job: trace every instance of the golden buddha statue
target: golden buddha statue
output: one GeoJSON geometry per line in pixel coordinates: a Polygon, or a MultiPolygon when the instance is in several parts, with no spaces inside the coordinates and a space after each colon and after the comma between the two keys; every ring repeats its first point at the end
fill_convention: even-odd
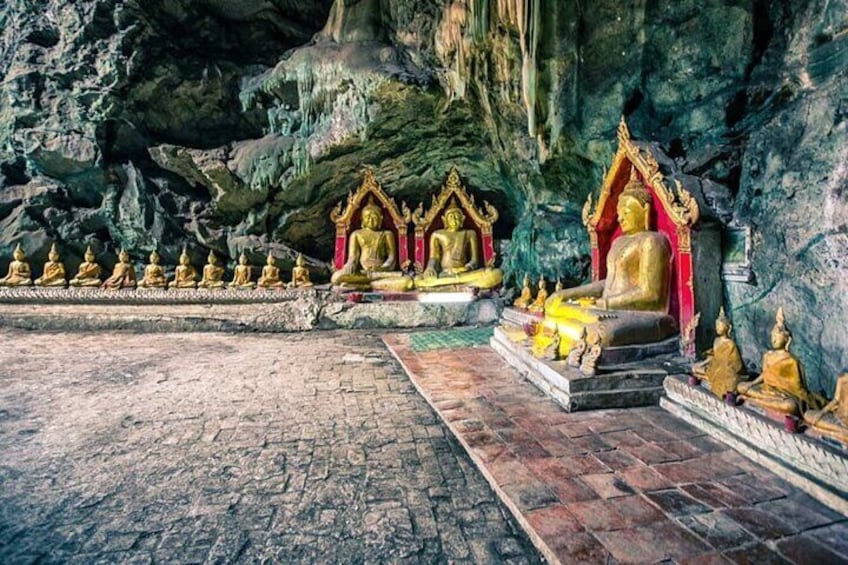
{"type": "Polygon", "coordinates": [[[101,284],[100,276],[101,272],[101,267],[95,261],[95,255],[89,244],[84,255],[84,262],[80,264],[77,275],[69,281],[70,286],[77,287],[99,287],[101,284]]]}
{"type": "Polygon", "coordinates": [[[19,242],[13,252],[13,260],[9,265],[7,277],[0,278],[0,286],[12,287],[27,286],[32,285],[31,272],[29,263],[25,261],[26,256],[19,242]]]}
{"type": "Polygon", "coordinates": [[[726,315],[722,305],[715,326],[717,336],[713,343],[713,347],[705,353],[706,359],[693,365],[692,370],[693,374],[699,378],[707,380],[710,385],[710,391],[719,398],[723,398],[727,392],[736,392],[737,386],[741,379],[741,372],[743,368],[743,363],[739,350],[732,337],[732,325],[726,315]]]}
{"type": "Polygon", "coordinates": [[[563,290],[564,288],[562,281],[560,276],[558,274],[555,286],[555,292],[559,292],[563,290]]]}
{"type": "Polygon", "coordinates": [[[309,270],[305,265],[305,261],[301,253],[299,253],[294,267],[292,273],[292,281],[286,285],[290,288],[299,288],[312,287],[313,283],[311,282],[309,270]]]}
{"type": "Polygon", "coordinates": [[[234,270],[233,280],[228,284],[228,288],[239,289],[254,289],[255,285],[252,281],[252,268],[248,261],[246,254],[242,251],[237,264],[234,270]]]}
{"type": "Polygon", "coordinates": [[[67,284],[65,267],[60,261],[60,257],[55,243],[53,243],[48,254],[48,260],[44,265],[42,277],[35,280],[35,285],[43,287],[60,287],[64,288],[67,284]]]}
{"type": "Polygon", "coordinates": [[[167,288],[168,282],[163,268],[159,263],[161,258],[155,249],[149,256],[149,264],[145,267],[143,277],[141,281],[139,281],[138,286],[145,289],[160,288],[167,288]]]}
{"type": "MultiPolygon", "coordinates": [[[[568,352],[579,338],[584,327],[588,329],[589,343],[598,343],[601,347],[652,343],[671,337],[677,331],[676,322],[668,313],[670,290],[671,247],[665,235],[649,229],[652,196],[634,173],[619,197],[616,210],[621,233],[613,242],[606,259],[607,278],[592,283],[555,292],[546,300],[544,325],[560,333],[562,352],[568,352]]],[[[538,332],[536,346],[544,348],[545,332],[538,332]]]]}
{"type": "Polygon", "coordinates": [[[528,308],[529,311],[534,312],[544,312],[545,304],[549,294],[547,290],[546,283],[543,275],[538,284],[538,292],[535,300],[528,308]]]}
{"type": "Polygon", "coordinates": [[[824,403],[819,396],[809,392],[806,388],[800,363],[788,350],[791,343],[791,334],[786,327],[783,310],[779,307],[776,317],[776,323],[771,332],[771,342],[772,350],[763,354],[761,375],[753,381],[739,383],[737,387],[738,394],[748,403],[772,411],[799,417],[806,409],[820,409],[824,403]]]}
{"type": "Polygon", "coordinates": [[[529,275],[525,273],[523,280],[521,292],[518,298],[513,302],[513,306],[518,308],[527,309],[533,300],[532,291],[530,285],[530,279],[529,275]]]}
{"type": "Polygon", "coordinates": [[[820,410],[809,410],[804,413],[804,422],[821,435],[831,437],[848,445],[848,373],[844,373],[837,380],[834,398],[820,410]]]}
{"type": "Polygon", "coordinates": [[[136,288],[136,273],[134,268],[130,261],[129,254],[123,249],[121,249],[118,256],[120,261],[116,264],[110,277],[103,281],[101,287],[106,289],[117,290],[125,288],[136,288]]]}
{"type": "Polygon", "coordinates": [[[442,216],[444,228],[434,231],[430,238],[428,264],[421,277],[415,279],[415,287],[428,290],[448,286],[473,286],[485,289],[494,288],[504,280],[502,270],[495,268],[481,268],[478,232],[471,229],[461,229],[465,221],[465,214],[452,198],[451,203],[442,216]]]}
{"type": "Polygon", "coordinates": [[[381,208],[373,202],[373,197],[369,196],[368,202],[363,208],[361,214],[361,228],[352,232],[349,238],[348,258],[343,267],[332,274],[331,283],[341,288],[359,290],[369,290],[373,287],[382,290],[407,290],[413,287],[411,278],[403,276],[398,270],[395,234],[388,230],[381,230],[383,215],[381,208]],[[379,279],[388,279],[376,284],[379,279]]]}
{"type": "Polygon", "coordinates": [[[275,259],[271,253],[269,252],[267,257],[266,264],[263,268],[257,283],[257,287],[268,288],[280,288],[285,286],[283,282],[280,280],[279,269],[275,264],[275,259]]]}
{"type": "Polygon", "coordinates": [[[203,289],[223,289],[225,285],[223,277],[225,271],[224,267],[217,265],[217,258],[214,251],[210,250],[207,259],[207,263],[203,268],[201,281],[197,283],[197,287],[203,289]]]}
{"type": "Polygon", "coordinates": [[[186,248],[184,246],[179,259],[179,264],[175,270],[175,278],[168,284],[168,288],[175,289],[194,289],[198,287],[197,278],[197,271],[191,264],[186,248]]]}

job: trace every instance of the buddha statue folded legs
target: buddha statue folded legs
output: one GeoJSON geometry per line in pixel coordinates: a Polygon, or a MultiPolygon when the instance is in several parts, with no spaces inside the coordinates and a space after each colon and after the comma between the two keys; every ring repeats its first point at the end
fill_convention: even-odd
{"type": "Polygon", "coordinates": [[[674,318],[668,314],[670,287],[671,247],[665,235],[649,230],[651,196],[638,179],[632,178],[620,195],[616,211],[622,233],[612,244],[606,258],[607,279],[574,288],[557,291],[547,299],[544,310],[546,331],[537,333],[535,346],[537,350],[545,349],[553,332],[557,332],[561,340],[561,352],[564,356],[579,339],[583,329],[587,330],[590,341],[598,343],[603,347],[652,343],[671,337],[679,330],[674,318]]]}
{"type": "Polygon", "coordinates": [[[804,414],[804,422],[818,433],[835,439],[848,445],[848,373],[844,373],[838,378],[834,398],[820,410],[807,410],[804,414]]]}
{"type": "Polygon", "coordinates": [[[422,290],[451,290],[470,286],[485,289],[490,289],[499,286],[503,280],[502,270],[495,268],[481,268],[479,241],[479,234],[471,229],[461,229],[465,221],[465,214],[453,201],[442,217],[444,228],[437,230],[431,235],[429,245],[429,262],[423,274],[415,279],[415,287],[422,290]]]}
{"type": "Polygon", "coordinates": [[[397,252],[394,233],[388,230],[379,230],[383,220],[382,210],[371,199],[361,210],[361,228],[351,233],[348,244],[347,262],[331,276],[331,282],[336,288],[355,290],[368,290],[375,288],[382,290],[408,290],[412,288],[412,280],[397,269],[397,252]]]}

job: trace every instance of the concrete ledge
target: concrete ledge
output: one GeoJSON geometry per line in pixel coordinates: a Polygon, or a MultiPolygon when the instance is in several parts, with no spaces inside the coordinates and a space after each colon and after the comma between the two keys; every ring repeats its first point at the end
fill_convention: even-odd
{"type": "Polygon", "coordinates": [[[744,407],[729,406],[709,393],[703,388],[690,386],[685,376],[669,376],[663,384],[667,397],[661,399],[660,405],[671,413],[726,443],[750,459],[770,469],[789,482],[804,490],[823,503],[848,516],[848,450],[830,445],[802,434],[794,434],[784,431],[780,425],[744,407]]]}
{"type": "Polygon", "coordinates": [[[567,365],[566,361],[550,361],[536,358],[522,341],[516,341],[522,334],[522,330],[510,323],[496,328],[489,344],[498,354],[522,375],[568,411],[656,405],[662,393],[662,382],[669,373],[665,369],[636,365],[589,377],[567,365]]]}
{"type": "Polygon", "coordinates": [[[160,302],[162,297],[150,296],[151,302],[139,303],[136,294],[122,302],[120,293],[92,290],[98,299],[88,303],[79,301],[81,296],[75,296],[72,303],[0,303],[0,326],[31,330],[70,331],[110,331],[119,330],[141,332],[226,331],[285,332],[348,328],[355,329],[445,327],[467,325],[487,325],[495,322],[500,312],[500,301],[492,299],[483,299],[467,303],[425,304],[414,302],[352,303],[332,293],[316,291],[292,291],[268,292],[268,296],[256,296],[264,293],[230,291],[234,296],[217,296],[215,302],[201,303],[189,301],[195,297],[175,295],[186,302],[160,302]],[[262,300],[232,302],[226,300],[239,300],[245,295],[262,300]]]}

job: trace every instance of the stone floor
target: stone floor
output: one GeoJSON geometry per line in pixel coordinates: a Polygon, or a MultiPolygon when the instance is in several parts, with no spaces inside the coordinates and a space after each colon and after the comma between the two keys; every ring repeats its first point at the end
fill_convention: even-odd
{"type": "Polygon", "coordinates": [[[843,517],[731,449],[657,407],[567,413],[512,371],[493,350],[485,346],[445,349],[423,348],[407,334],[384,338],[424,396],[441,415],[550,561],[602,563],[618,562],[731,563],[848,563],[848,521],[843,517]]]}
{"type": "Polygon", "coordinates": [[[536,563],[540,557],[479,472],[374,334],[350,331],[301,334],[206,334],[48,333],[0,329],[0,563],[191,562],[479,562],[536,563]]]}

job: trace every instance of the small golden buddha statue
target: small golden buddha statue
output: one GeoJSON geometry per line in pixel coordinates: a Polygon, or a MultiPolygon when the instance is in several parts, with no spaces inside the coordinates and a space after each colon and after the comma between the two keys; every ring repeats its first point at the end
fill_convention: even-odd
{"type": "Polygon", "coordinates": [[[60,256],[55,243],[53,243],[48,254],[48,260],[44,265],[42,277],[35,280],[35,285],[43,287],[60,287],[64,288],[67,284],[65,268],[63,264],[60,260],[60,256]]]}
{"type": "Polygon", "coordinates": [[[187,289],[189,290],[197,288],[197,270],[191,265],[190,258],[185,247],[183,247],[179,260],[179,264],[175,270],[175,278],[167,286],[172,289],[187,289]]]}
{"type": "Polygon", "coordinates": [[[513,302],[513,306],[518,308],[527,309],[533,300],[532,291],[530,284],[530,279],[529,275],[525,273],[523,280],[522,289],[518,298],[513,302]]]}
{"type": "Polygon", "coordinates": [[[763,354],[761,375],[753,381],[739,383],[737,387],[738,394],[748,403],[772,411],[799,417],[806,409],[820,409],[824,403],[820,396],[810,393],[806,388],[800,363],[788,350],[791,343],[791,334],[786,327],[783,310],[779,307],[776,317],[776,323],[771,332],[771,342],[772,350],[763,354]]]}
{"type": "Polygon", "coordinates": [[[160,264],[160,257],[157,251],[153,250],[149,257],[149,264],[145,267],[143,277],[141,281],[139,281],[138,286],[145,289],[160,288],[166,288],[168,283],[164,270],[160,264]]]}
{"type": "Polygon", "coordinates": [[[717,336],[714,341],[712,349],[708,350],[705,354],[706,359],[693,365],[692,370],[694,375],[709,382],[711,392],[719,398],[723,398],[727,392],[736,392],[737,386],[741,379],[741,372],[743,368],[743,363],[739,350],[732,337],[732,325],[726,315],[722,305],[715,326],[717,336]]]}
{"type": "Polygon", "coordinates": [[[101,284],[100,276],[101,272],[101,267],[95,261],[95,255],[89,244],[84,255],[84,262],[80,264],[77,275],[69,281],[70,286],[77,287],[99,287],[101,284]]]}
{"type": "Polygon", "coordinates": [[[239,289],[251,289],[255,288],[255,285],[252,281],[252,268],[248,261],[246,254],[242,251],[237,264],[234,270],[233,280],[228,284],[228,288],[239,289]]]}
{"type": "MultiPolygon", "coordinates": [[[[677,331],[676,322],[668,313],[670,289],[671,247],[665,235],[649,229],[652,197],[634,172],[619,197],[617,205],[617,215],[622,234],[614,240],[606,258],[607,278],[588,284],[555,292],[546,300],[544,326],[557,329],[562,338],[561,346],[566,353],[580,337],[583,327],[587,328],[591,343],[595,342],[593,334],[598,336],[600,346],[642,344],[660,341],[672,336],[677,331]]],[[[538,332],[537,339],[544,340],[545,332],[538,332]]],[[[536,343],[542,349],[547,343],[536,343]]]]}
{"type": "Polygon", "coordinates": [[[844,373],[837,380],[834,398],[820,410],[809,410],[804,413],[804,422],[820,434],[848,444],[848,373],[844,373]]]}
{"type": "Polygon", "coordinates": [[[207,263],[203,268],[201,281],[197,283],[197,287],[203,289],[223,289],[225,285],[223,278],[225,269],[217,264],[217,258],[214,251],[210,250],[207,259],[207,263]]]}
{"type": "Polygon", "coordinates": [[[122,248],[118,255],[119,261],[114,268],[111,276],[104,280],[101,287],[106,289],[117,290],[127,288],[135,288],[137,283],[136,274],[134,267],[130,262],[129,254],[122,248]]]}
{"type": "Polygon", "coordinates": [[[19,242],[13,252],[13,260],[9,265],[7,277],[0,278],[0,286],[13,287],[28,286],[32,285],[31,271],[29,263],[25,261],[26,256],[19,242]]]}
{"type": "Polygon", "coordinates": [[[528,308],[529,311],[534,312],[544,312],[545,303],[548,297],[548,292],[546,286],[546,282],[543,275],[538,284],[538,292],[535,300],[528,308]]]}
{"type": "Polygon", "coordinates": [[[383,214],[381,209],[370,195],[368,201],[361,211],[361,228],[351,233],[348,245],[348,258],[345,264],[331,276],[331,283],[335,286],[346,289],[367,290],[372,289],[372,282],[381,279],[393,279],[388,281],[384,281],[378,286],[382,290],[406,290],[412,287],[412,280],[398,271],[395,234],[388,230],[381,230],[383,214]]]}
{"type": "Polygon", "coordinates": [[[558,274],[555,286],[555,292],[559,292],[563,290],[564,288],[562,281],[560,276],[558,274]]]}
{"type": "Polygon", "coordinates": [[[263,268],[257,283],[257,287],[268,288],[280,288],[286,285],[280,280],[279,269],[275,264],[275,259],[269,251],[266,261],[266,264],[263,268]]]}
{"type": "Polygon", "coordinates": [[[290,283],[288,283],[288,287],[293,288],[301,288],[312,287],[313,283],[311,282],[309,270],[305,265],[305,261],[301,253],[299,253],[294,267],[292,273],[292,279],[290,283]]]}
{"type": "Polygon", "coordinates": [[[452,198],[451,203],[442,216],[444,228],[434,231],[430,238],[428,264],[421,277],[415,279],[415,287],[429,290],[441,287],[470,286],[486,289],[493,288],[499,285],[503,279],[502,270],[495,268],[481,268],[478,232],[471,229],[462,229],[465,221],[465,214],[452,198]]]}

